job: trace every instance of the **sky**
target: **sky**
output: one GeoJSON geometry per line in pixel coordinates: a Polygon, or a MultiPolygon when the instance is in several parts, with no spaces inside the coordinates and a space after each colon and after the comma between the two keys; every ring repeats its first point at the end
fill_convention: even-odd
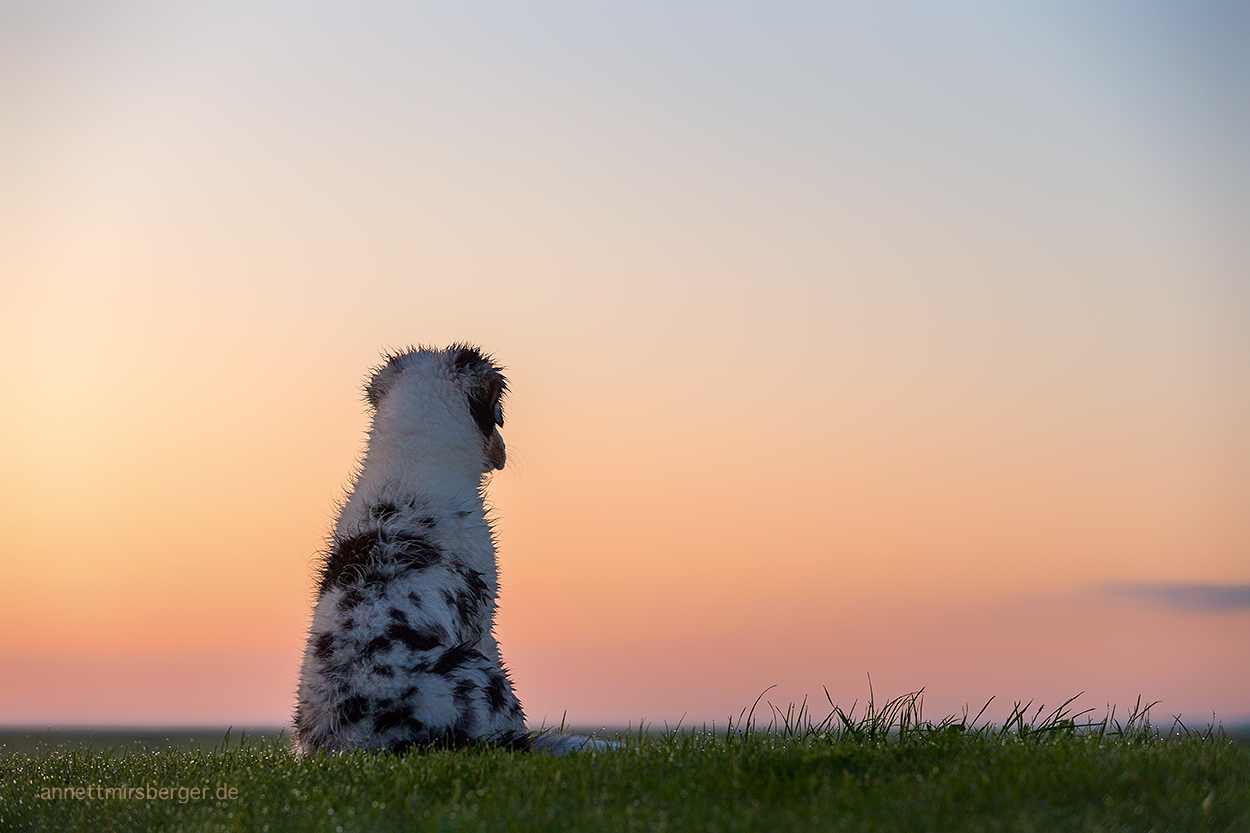
{"type": "Polygon", "coordinates": [[[280,725],[288,721],[314,596],[313,569],[362,449],[368,418],[360,384],[383,352],[413,344],[478,343],[508,369],[507,467],[489,483],[502,569],[498,637],[531,724],[720,724],[755,703],[861,704],[924,689],[926,714],[1004,713],[1014,701],[1105,710],[1156,701],[1155,719],[1250,721],[1250,89],[1250,12],[1240,3],[219,3],[23,2],[0,2],[0,724],[280,725]]]}

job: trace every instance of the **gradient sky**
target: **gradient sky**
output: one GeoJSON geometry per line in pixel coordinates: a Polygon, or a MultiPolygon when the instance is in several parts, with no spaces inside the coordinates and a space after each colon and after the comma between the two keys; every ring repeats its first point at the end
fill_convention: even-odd
{"type": "Polygon", "coordinates": [[[856,701],[924,689],[932,717],[1021,699],[1096,708],[1159,699],[1156,719],[1250,719],[1250,11],[1241,3],[214,3],[0,3],[0,724],[286,722],[313,597],[310,569],[362,447],[367,417],[359,385],[382,351],[415,343],[478,342],[509,369],[508,467],[493,480],[503,586],[498,635],[532,723],[721,722],[756,699],[856,701]]]}

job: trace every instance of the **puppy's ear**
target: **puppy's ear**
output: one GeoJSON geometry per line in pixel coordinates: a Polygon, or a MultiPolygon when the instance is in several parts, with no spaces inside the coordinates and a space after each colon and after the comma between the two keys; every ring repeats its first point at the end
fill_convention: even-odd
{"type": "Polygon", "coordinates": [[[484,436],[490,438],[496,426],[503,426],[502,398],[507,393],[507,382],[500,369],[489,356],[484,355],[478,348],[467,345],[453,345],[451,349],[455,351],[455,367],[465,378],[465,389],[471,416],[484,436]]]}
{"type": "Polygon", "coordinates": [[[491,436],[496,426],[503,426],[502,397],[506,389],[506,383],[498,373],[483,379],[469,390],[468,397],[470,413],[478,427],[485,436],[491,436]]]}
{"type": "Polygon", "coordinates": [[[403,370],[403,359],[410,351],[387,355],[387,361],[373,370],[364,390],[365,399],[376,412],[382,399],[403,370]]]}

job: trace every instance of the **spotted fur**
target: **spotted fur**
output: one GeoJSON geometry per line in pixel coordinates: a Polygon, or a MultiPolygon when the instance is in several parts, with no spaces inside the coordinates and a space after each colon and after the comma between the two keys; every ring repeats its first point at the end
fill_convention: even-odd
{"type": "Polygon", "coordinates": [[[525,748],[531,741],[493,633],[498,585],[494,543],[483,500],[483,477],[505,463],[502,402],[508,383],[491,358],[468,344],[441,349],[417,348],[388,356],[367,382],[364,396],[374,411],[365,458],[341,510],[317,577],[317,599],[301,672],[294,722],[297,745],[302,751],[393,750],[436,744],[498,743],[525,748]]]}

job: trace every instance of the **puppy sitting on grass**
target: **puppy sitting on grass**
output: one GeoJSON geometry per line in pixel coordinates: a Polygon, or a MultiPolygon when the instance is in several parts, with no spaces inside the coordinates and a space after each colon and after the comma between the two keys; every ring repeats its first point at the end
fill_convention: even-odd
{"type": "Polygon", "coordinates": [[[389,356],[366,383],[366,398],[374,412],[365,457],[341,511],[320,570],[316,604],[301,671],[293,728],[298,750],[306,752],[358,749],[401,751],[414,746],[484,743],[561,752],[587,747],[606,748],[605,742],[568,736],[530,735],[493,633],[497,588],[497,568],[493,538],[483,499],[483,476],[505,465],[502,401],[508,385],[498,366],[474,346],[454,345],[444,350],[417,348],[389,356]]]}

